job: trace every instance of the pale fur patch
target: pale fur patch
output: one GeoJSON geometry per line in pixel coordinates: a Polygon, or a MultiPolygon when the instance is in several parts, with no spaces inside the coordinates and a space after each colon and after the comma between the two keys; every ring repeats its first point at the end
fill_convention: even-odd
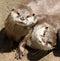
{"type": "Polygon", "coordinates": [[[22,21],[19,16],[17,19],[18,14],[13,11],[11,13],[11,17],[12,17],[14,21],[21,22],[28,26],[29,25],[35,24],[37,22],[37,18],[36,20],[34,16],[31,16],[27,18],[23,21],[22,21]]]}
{"type": "Polygon", "coordinates": [[[24,47],[20,46],[20,50],[23,52],[24,51],[24,47]]]}

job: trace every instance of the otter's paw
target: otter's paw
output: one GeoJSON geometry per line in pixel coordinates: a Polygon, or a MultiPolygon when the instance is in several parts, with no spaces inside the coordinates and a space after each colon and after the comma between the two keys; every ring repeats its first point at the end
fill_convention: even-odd
{"type": "Polygon", "coordinates": [[[20,52],[16,52],[15,57],[17,60],[19,59],[23,59],[21,58],[25,55],[24,54],[21,50],[20,52]]]}

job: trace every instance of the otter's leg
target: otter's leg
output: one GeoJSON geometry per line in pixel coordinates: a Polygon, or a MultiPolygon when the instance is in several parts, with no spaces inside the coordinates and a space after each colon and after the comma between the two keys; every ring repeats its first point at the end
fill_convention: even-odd
{"type": "Polygon", "coordinates": [[[29,31],[29,32],[19,44],[19,46],[17,51],[16,58],[19,59],[20,58],[21,59],[25,54],[25,49],[26,51],[25,46],[27,42],[27,41],[30,37],[32,30],[29,31]]]}
{"type": "Polygon", "coordinates": [[[26,42],[25,41],[21,41],[23,42],[20,42],[18,47],[16,55],[16,59],[20,59],[24,56],[25,46],[26,42]]]}

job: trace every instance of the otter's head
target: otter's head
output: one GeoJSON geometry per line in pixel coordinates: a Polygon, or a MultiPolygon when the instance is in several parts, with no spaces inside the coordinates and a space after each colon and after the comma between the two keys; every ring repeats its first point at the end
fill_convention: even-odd
{"type": "Polygon", "coordinates": [[[50,50],[55,48],[56,44],[56,34],[52,27],[50,26],[52,25],[50,25],[46,23],[41,25],[36,26],[34,30],[36,30],[34,32],[34,36],[36,37],[34,37],[37,42],[42,50],[50,50]]]}
{"type": "Polygon", "coordinates": [[[11,18],[12,16],[13,20],[17,22],[25,25],[26,26],[28,26],[36,23],[35,16],[35,14],[33,14],[31,9],[29,7],[22,5],[20,5],[18,6],[13,9],[12,8],[11,14],[11,18]]]}

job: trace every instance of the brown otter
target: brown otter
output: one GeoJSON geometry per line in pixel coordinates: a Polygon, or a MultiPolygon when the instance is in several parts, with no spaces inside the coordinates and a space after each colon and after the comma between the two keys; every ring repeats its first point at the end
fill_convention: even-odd
{"type": "Polygon", "coordinates": [[[9,38],[11,38],[19,42],[22,36],[23,38],[29,31],[32,26],[36,23],[36,19],[33,13],[32,14],[32,10],[28,7],[23,5],[16,5],[18,6],[13,9],[12,10],[5,22],[5,30],[9,38]]]}

